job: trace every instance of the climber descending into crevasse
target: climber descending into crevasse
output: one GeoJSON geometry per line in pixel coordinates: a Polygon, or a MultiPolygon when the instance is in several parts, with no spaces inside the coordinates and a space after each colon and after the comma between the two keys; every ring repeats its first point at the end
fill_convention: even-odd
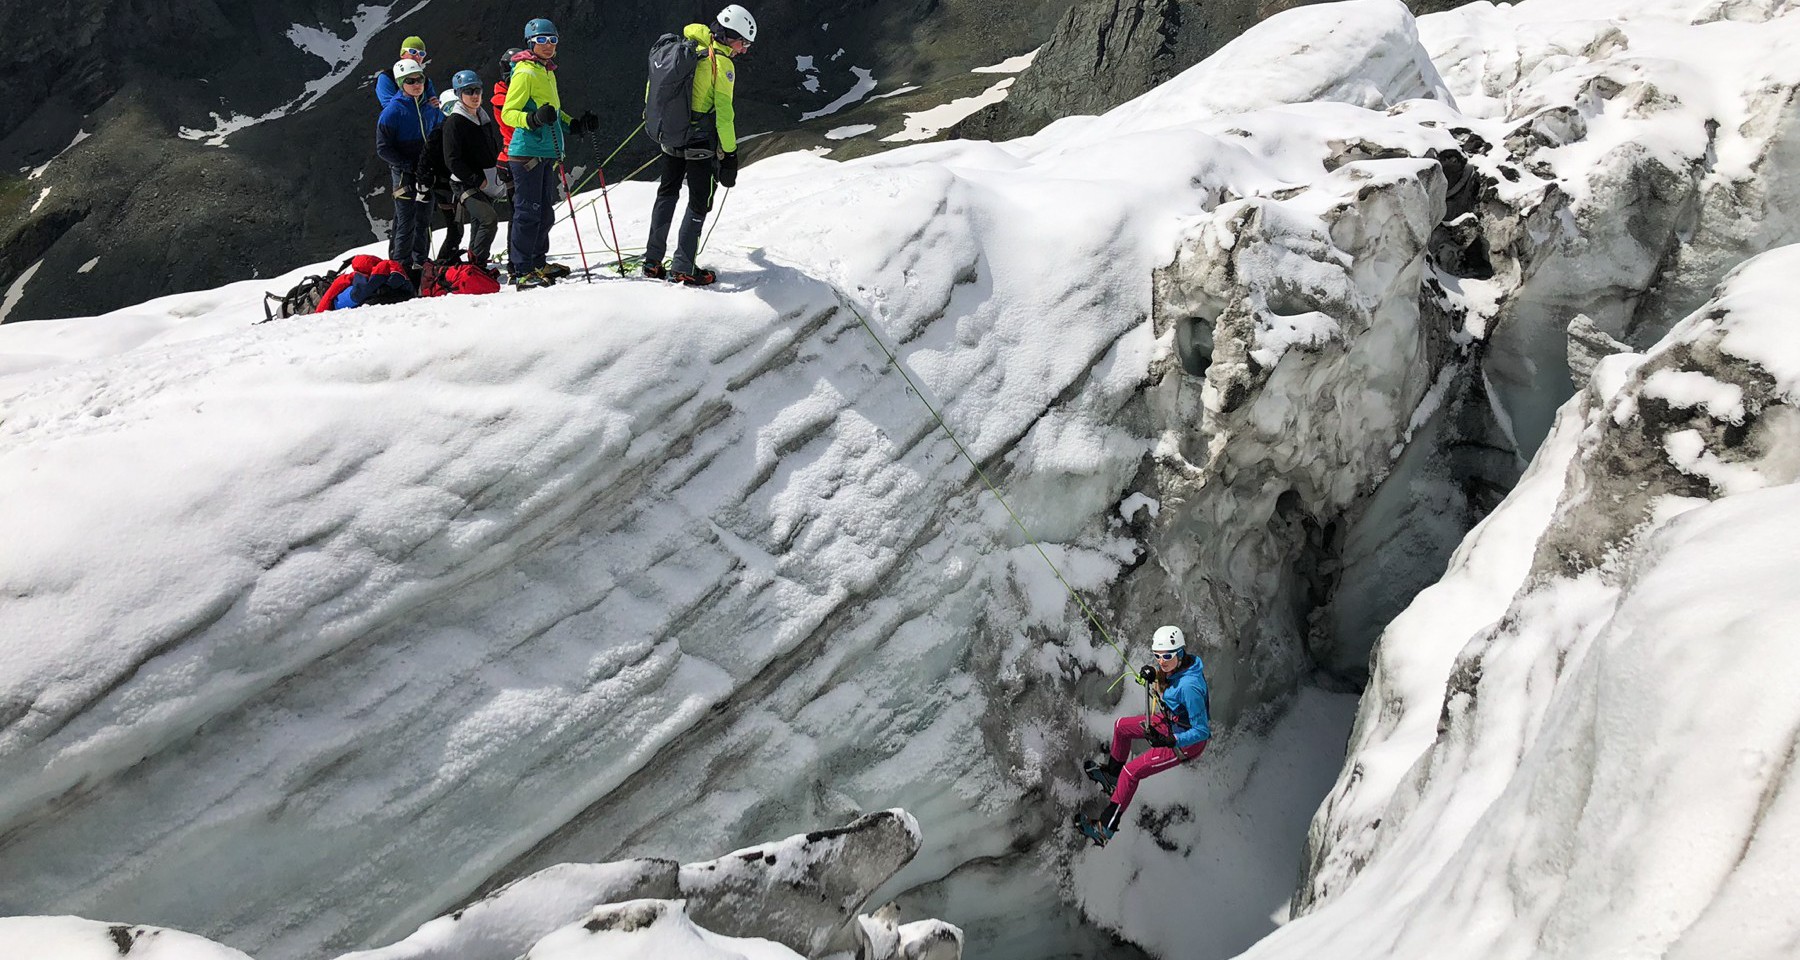
{"type": "Polygon", "coordinates": [[[1151,646],[1155,664],[1143,667],[1139,677],[1150,693],[1150,704],[1144,716],[1121,717],[1115,723],[1108,759],[1104,763],[1084,762],[1085,773],[1110,793],[1110,800],[1096,818],[1079,811],[1073,819],[1078,829],[1098,846],[1104,846],[1116,833],[1140,781],[1202,755],[1210,739],[1209,693],[1200,659],[1186,650],[1185,634],[1179,627],[1165,624],[1154,633],[1151,646]],[[1130,758],[1131,743],[1138,739],[1147,739],[1151,748],[1134,758],[1130,758]]]}

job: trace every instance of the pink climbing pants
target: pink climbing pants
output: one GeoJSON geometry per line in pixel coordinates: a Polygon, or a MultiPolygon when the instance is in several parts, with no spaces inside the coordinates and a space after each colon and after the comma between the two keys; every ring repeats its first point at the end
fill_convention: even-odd
{"type": "MultiPolygon", "coordinates": [[[[1153,747],[1124,764],[1110,800],[1122,811],[1129,806],[1141,779],[1172,768],[1187,760],[1200,756],[1210,741],[1202,741],[1188,748],[1153,747]]],[[[1116,721],[1109,755],[1115,760],[1123,762],[1129,758],[1131,741],[1145,737],[1147,725],[1145,716],[1127,716],[1116,721]]],[[[1158,716],[1151,722],[1161,731],[1168,732],[1166,717],[1158,716]]]]}

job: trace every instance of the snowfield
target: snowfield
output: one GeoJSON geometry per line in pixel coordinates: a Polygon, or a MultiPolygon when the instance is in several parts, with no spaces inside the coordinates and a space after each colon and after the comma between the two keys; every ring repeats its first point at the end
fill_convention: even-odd
{"type": "MultiPolygon", "coordinates": [[[[89,318],[0,326],[0,910],[0,947],[78,957],[142,951],[152,959],[714,957],[1233,957],[1792,957],[1797,706],[1788,575],[1800,534],[1800,346],[1785,289],[1800,263],[1791,175],[1800,13],[1783,0],[1536,0],[1413,18],[1397,0],[1354,0],[1285,11],[1140,100],[1009,143],[931,142],[841,164],[801,153],[755,163],[718,209],[709,291],[606,275],[527,293],[431,300],[259,324],[262,296],[341,260],[89,318]],[[1077,764],[1142,694],[1114,683],[1162,622],[1181,623],[1208,667],[1217,740],[1198,763],[1147,782],[1119,840],[1101,851],[1074,842],[1067,815],[1099,799],[1077,764]]],[[[654,187],[632,182],[609,196],[624,242],[641,241],[654,187]]],[[[575,203],[588,258],[600,264],[603,207],[592,193],[575,203]]],[[[578,243],[565,219],[552,248],[567,263],[578,243]]]]}

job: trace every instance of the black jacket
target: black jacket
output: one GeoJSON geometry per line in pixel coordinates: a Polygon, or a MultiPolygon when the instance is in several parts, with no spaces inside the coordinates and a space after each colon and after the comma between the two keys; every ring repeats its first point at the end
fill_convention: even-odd
{"type": "Polygon", "coordinates": [[[477,187],[485,182],[485,171],[497,166],[499,155],[503,148],[498,126],[485,109],[478,114],[485,122],[472,121],[459,107],[447,117],[443,130],[442,157],[451,175],[465,187],[477,187]]]}

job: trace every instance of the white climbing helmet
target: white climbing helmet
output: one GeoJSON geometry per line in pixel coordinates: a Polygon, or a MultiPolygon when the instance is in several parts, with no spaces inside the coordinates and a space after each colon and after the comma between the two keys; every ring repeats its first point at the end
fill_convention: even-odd
{"type": "Polygon", "coordinates": [[[424,73],[424,66],[417,61],[410,58],[404,58],[395,63],[392,69],[392,75],[397,81],[407,76],[424,73]]]}
{"type": "Polygon", "coordinates": [[[757,25],[753,16],[742,5],[732,4],[725,7],[718,15],[717,22],[720,26],[729,29],[748,42],[755,42],[757,34],[757,25]]]}
{"type": "Polygon", "coordinates": [[[1153,635],[1151,646],[1153,652],[1160,653],[1185,650],[1185,636],[1181,628],[1171,625],[1166,625],[1157,629],[1153,635]]]}

